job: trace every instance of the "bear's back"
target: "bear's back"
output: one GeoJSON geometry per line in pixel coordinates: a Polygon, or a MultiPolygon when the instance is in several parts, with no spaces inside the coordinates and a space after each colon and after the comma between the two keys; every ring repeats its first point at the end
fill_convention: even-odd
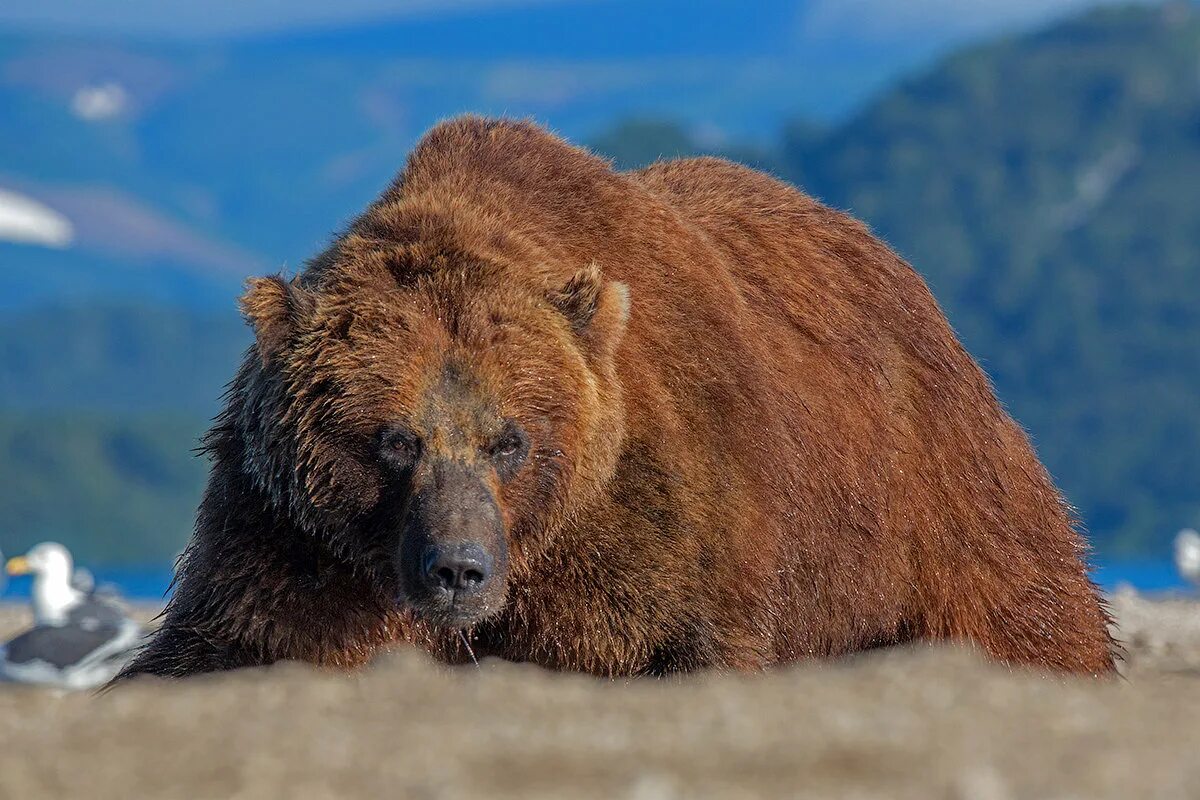
{"type": "Polygon", "coordinates": [[[822,329],[806,329],[805,335],[828,342],[843,338],[859,340],[855,344],[879,338],[879,326],[901,325],[916,312],[934,328],[926,334],[943,343],[946,330],[937,324],[941,316],[927,288],[913,270],[883,244],[862,223],[845,214],[826,207],[798,189],[761,172],[719,158],[703,157],[659,162],[627,176],[676,210],[680,217],[708,240],[718,260],[728,269],[739,290],[763,309],[771,308],[793,326],[820,317],[822,329]]]}

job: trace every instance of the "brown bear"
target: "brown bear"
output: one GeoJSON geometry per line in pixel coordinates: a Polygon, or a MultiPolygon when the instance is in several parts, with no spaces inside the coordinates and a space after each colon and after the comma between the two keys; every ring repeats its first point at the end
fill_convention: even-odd
{"type": "Polygon", "coordinates": [[[399,178],[295,279],[252,280],[242,308],[258,334],[206,444],[213,470],[162,627],[126,673],[177,676],[296,658],[338,668],[362,664],[387,645],[409,641],[452,663],[473,653],[602,675],[659,675],[706,668],[746,670],[918,640],[966,641],[999,660],[1097,675],[1114,669],[1108,616],[1086,571],[1084,540],[1021,430],[1001,409],[984,375],[960,345],[920,277],[861,224],[770,177],[716,158],[669,161],[629,174],[531,124],[466,117],[437,126],[419,143],[399,178]]]}

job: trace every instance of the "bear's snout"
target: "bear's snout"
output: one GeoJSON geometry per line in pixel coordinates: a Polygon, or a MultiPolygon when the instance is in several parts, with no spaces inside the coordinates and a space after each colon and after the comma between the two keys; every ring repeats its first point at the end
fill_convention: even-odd
{"type": "Polygon", "coordinates": [[[401,579],[401,600],[431,624],[449,627],[462,627],[476,623],[501,608],[506,590],[507,547],[505,529],[497,502],[484,478],[469,464],[457,460],[432,458],[418,470],[402,531],[399,552],[399,572],[401,579]]]}
{"type": "Polygon", "coordinates": [[[442,591],[465,595],[470,595],[482,590],[491,578],[493,559],[479,543],[467,542],[446,548],[434,545],[427,548],[422,559],[422,572],[427,587],[434,592],[442,591]]]}

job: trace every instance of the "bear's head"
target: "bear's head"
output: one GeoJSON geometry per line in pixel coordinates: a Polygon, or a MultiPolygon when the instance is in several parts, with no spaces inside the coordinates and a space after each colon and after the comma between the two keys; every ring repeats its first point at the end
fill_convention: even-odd
{"type": "Polygon", "coordinates": [[[514,263],[495,253],[483,255],[448,241],[397,243],[352,233],[346,236],[298,279],[252,279],[241,306],[256,332],[256,344],[233,390],[226,425],[234,431],[241,467],[297,536],[315,537],[379,591],[437,627],[468,627],[503,609],[510,589],[531,578],[529,564],[553,539],[572,509],[588,502],[614,471],[623,431],[623,413],[614,360],[629,315],[627,291],[623,284],[605,280],[596,265],[558,269],[514,263]]]}

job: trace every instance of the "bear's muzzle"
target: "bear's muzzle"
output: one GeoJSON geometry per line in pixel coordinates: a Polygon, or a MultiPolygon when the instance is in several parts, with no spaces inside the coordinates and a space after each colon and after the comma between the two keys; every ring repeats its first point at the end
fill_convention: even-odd
{"type": "Polygon", "coordinates": [[[421,480],[414,483],[400,540],[398,572],[401,580],[401,600],[428,622],[441,627],[469,627],[498,610],[505,595],[507,552],[504,526],[497,503],[487,483],[470,465],[458,461],[442,460],[423,466],[421,480]]]}

